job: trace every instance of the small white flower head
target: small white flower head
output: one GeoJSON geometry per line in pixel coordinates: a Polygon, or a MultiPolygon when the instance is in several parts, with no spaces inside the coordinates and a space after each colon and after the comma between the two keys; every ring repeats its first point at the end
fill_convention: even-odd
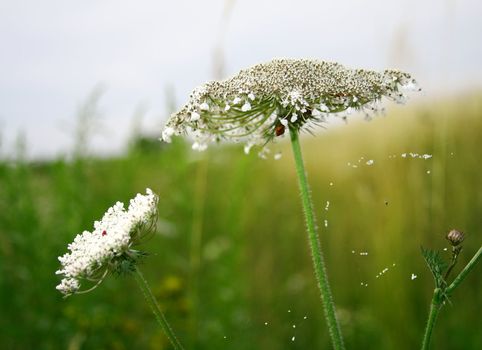
{"type": "Polygon", "coordinates": [[[164,130],[171,128],[176,135],[190,134],[203,147],[194,146],[195,149],[204,150],[208,143],[223,140],[230,140],[236,142],[245,142],[250,145],[265,145],[270,141],[290,130],[299,132],[324,123],[328,115],[344,117],[353,110],[363,110],[370,115],[380,110],[379,101],[385,97],[400,103],[405,101],[405,90],[413,90],[416,84],[409,74],[394,70],[379,72],[357,69],[349,69],[337,63],[303,59],[276,59],[269,62],[253,66],[226,80],[208,82],[195,89],[191,94],[188,102],[168,120],[164,130]]]}
{"type": "Polygon", "coordinates": [[[121,273],[131,271],[134,267],[136,262],[146,254],[132,248],[139,243],[149,234],[153,232],[157,217],[157,209],[158,197],[148,188],[145,195],[138,194],[135,198],[131,199],[128,209],[126,211],[123,203],[119,202],[107,210],[102,219],[94,222],[94,228],[92,232],[86,231],[76,236],[73,242],[68,245],[69,252],[58,258],[62,267],[55,273],[63,277],[62,282],[55,288],[66,296],[90,291],[99,285],[109,272],[121,273]],[[80,290],[83,283],[91,284],[91,288],[80,290]]]}
{"type": "Polygon", "coordinates": [[[175,129],[171,127],[166,127],[162,132],[162,139],[164,142],[171,143],[172,139],[171,138],[175,133],[175,129]]]}

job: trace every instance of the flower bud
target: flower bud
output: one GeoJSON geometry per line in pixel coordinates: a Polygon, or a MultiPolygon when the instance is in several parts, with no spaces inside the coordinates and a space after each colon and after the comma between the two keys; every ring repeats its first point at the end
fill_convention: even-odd
{"type": "Polygon", "coordinates": [[[446,238],[450,243],[453,246],[457,246],[462,243],[462,242],[464,239],[464,233],[461,232],[457,230],[453,229],[447,234],[446,238]]]}

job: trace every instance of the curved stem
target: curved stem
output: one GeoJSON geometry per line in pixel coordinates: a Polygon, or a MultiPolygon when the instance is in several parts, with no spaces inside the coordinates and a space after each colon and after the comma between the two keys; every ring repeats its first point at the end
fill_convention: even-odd
{"type": "Polygon", "coordinates": [[[424,335],[422,346],[422,350],[428,350],[429,348],[431,338],[434,326],[438,316],[440,310],[442,305],[441,300],[441,290],[437,287],[434,292],[430,307],[429,315],[424,335]]]}
{"type": "Polygon", "coordinates": [[[318,238],[313,207],[311,199],[309,187],[306,176],[299,140],[298,131],[290,129],[291,142],[294,156],[300,191],[303,206],[312,258],[316,277],[320,291],[325,316],[328,326],[330,335],[334,349],[345,349],[340,327],[336,317],[335,309],[327,276],[323,257],[320,242],[318,238]]]}
{"type": "Polygon", "coordinates": [[[451,293],[463,280],[467,275],[474,267],[475,266],[482,255],[482,247],[480,247],[476,254],[473,257],[469,262],[454,280],[447,288],[445,291],[447,295],[451,293]]]}
{"type": "Polygon", "coordinates": [[[136,266],[134,275],[137,282],[140,288],[143,293],[145,298],[154,314],[158,323],[161,327],[165,333],[175,350],[183,350],[183,347],[175,335],[167,320],[161,310],[148,284],[140,270],[136,266]]]}

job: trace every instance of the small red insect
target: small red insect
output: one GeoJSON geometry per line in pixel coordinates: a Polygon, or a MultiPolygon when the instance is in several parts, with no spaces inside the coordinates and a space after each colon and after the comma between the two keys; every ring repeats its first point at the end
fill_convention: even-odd
{"type": "Polygon", "coordinates": [[[275,128],[275,134],[276,136],[280,136],[284,134],[285,130],[285,126],[284,125],[280,123],[281,124],[277,124],[275,128]]]}
{"type": "Polygon", "coordinates": [[[102,231],[102,236],[106,236],[107,235],[107,231],[105,230],[102,231]]]}

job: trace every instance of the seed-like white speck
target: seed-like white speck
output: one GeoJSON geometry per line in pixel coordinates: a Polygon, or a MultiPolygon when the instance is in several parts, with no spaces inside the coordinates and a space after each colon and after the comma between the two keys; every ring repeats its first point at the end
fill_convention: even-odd
{"type": "Polygon", "coordinates": [[[307,318],[307,316],[303,316],[305,317],[302,319],[306,320],[307,318]]]}
{"type": "Polygon", "coordinates": [[[366,164],[369,165],[369,166],[374,164],[374,161],[370,159],[370,160],[367,161],[366,164]]]}
{"type": "Polygon", "coordinates": [[[411,280],[413,280],[417,278],[417,275],[416,275],[412,273],[411,276],[411,280]]]}
{"type": "Polygon", "coordinates": [[[274,159],[277,160],[278,160],[282,158],[282,154],[281,152],[277,152],[276,154],[275,152],[274,159]]]}
{"type": "Polygon", "coordinates": [[[295,337],[294,335],[291,339],[291,341],[295,341],[295,337]]]}
{"type": "Polygon", "coordinates": [[[268,324],[268,322],[266,322],[263,324],[267,326],[268,324]]]}
{"type": "Polygon", "coordinates": [[[296,325],[294,324],[293,323],[292,328],[296,328],[296,325]]]}
{"type": "Polygon", "coordinates": [[[324,226],[327,227],[328,227],[328,220],[325,219],[324,222],[324,226]]]}
{"type": "Polygon", "coordinates": [[[429,174],[432,172],[429,170],[427,170],[426,173],[429,174]]]}
{"type": "Polygon", "coordinates": [[[330,182],[329,185],[332,186],[333,186],[333,182],[330,182]]]}

